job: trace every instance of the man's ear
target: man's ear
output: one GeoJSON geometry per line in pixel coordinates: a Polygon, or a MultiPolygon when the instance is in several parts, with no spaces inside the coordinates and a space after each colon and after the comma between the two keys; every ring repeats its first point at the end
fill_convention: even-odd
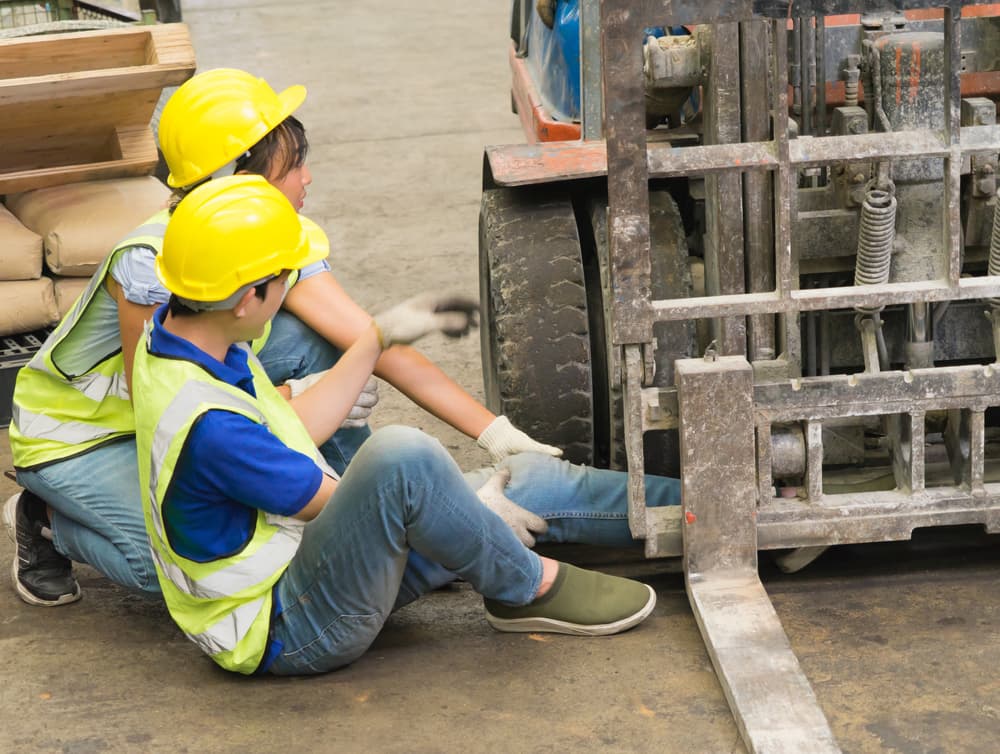
{"type": "Polygon", "coordinates": [[[256,288],[252,287],[246,291],[246,292],[232,310],[236,318],[242,318],[247,315],[249,306],[256,297],[255,292],[256,288]]]}

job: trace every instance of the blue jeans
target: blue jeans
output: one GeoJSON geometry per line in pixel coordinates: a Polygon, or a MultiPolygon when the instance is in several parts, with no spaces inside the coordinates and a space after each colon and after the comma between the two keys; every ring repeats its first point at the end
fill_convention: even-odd
{"type": "MultiPolygon", "coordinates": [[[[336,363],[342,353],[291,313],[281,310],[273,317],[270,335],[258,356],[273,384],[278,385],[289,379],[298,379],[314,373],[328,369],[336,363]]],[[[319,447],[321,454],[338,474],[343,475],[348,463],[371,433],[369,426],[339,429],[329,440],[319,447]]]]}
{"type": "MultiPolygon", "coordinates": [[[[356,456],[326,508],[306,527],[300,548],[275,587],[282,611],[275,619],[272,636],[282,647],[268,671],[281,675],[323,673],[354,661],[369,647],[392,611],[460,575],[484,596],[514,605],[531,602],[541,582],[540,560],[520,542],[503,521],[480,503],[474,491],[494,470],[486,469],[462,475],[441,444],[417,430],[392,426],[376,433],[356,456]]],[[[625,474],[582,467],[539,454],[524,454],[505,460],[512,472],[508,496],[549,520],[550,530],[539,541],[570,541],[622,545],[633,543],[627,527],[625,474]]],[[[646,477],[650,504],[678,504],[679,484],[673,479],[646,477]]]]}
{"type": "MultiPolygon", "coordinates": [[[[152,561],[141,507],[135,444],[133,439],[105,445],[87,454],[34,470],[17,472],[19,483],[47,501],[53,509],[52,522],[53,537],[57,550],[73,560],[89,564],[120,585],[156,594],[160,591],[152,561]]],[[[526,453],[508,457],[498,466],[510,468],[511,478],[504,492],[513,501],[546,519],[550,530],[537,538],[539,542],[565,542],[623,547],[634,543],[627,524],[627,474],[577,465],[542,454],[526,453]]],[[[414,549],[394,596],[394,610],[453,580],[457,573],[414,549]]],[[[648,506],[680,504],[680,485],[677,479],[647,475],[644,479],[648,506]]],[[[495,469],[484,468],[462,475],[467,489],[475,491],[488,479],[495,469]]],[[[380,459],[389,468],[392,455],[380,459]]],[[[422,480],[429,475],[425,470],[415,477],[422,480]]],[[[414,431],[413,436],[424,439],[424,434],[414,431]]]]}
{"type": "MultiPolygon", "coordinates": [[[[58,551],[73,560],[91,565],[113,581],[125,587],[155,594],[160,592],[146,534],[139,487],[135,439],[127,439],[99,447],[83,455],[17,474],[19,483],[45,500],[53,510],[52,521],[53,540],[58,551]]],[[[274,384],[330,368],[342,354],[294,316],[280,311],[274,318],[271,333],[259,357],[274,384]]],[[[372,434],[366,426],[340,430],[319,448],[328,462],[341,475],[362,443],[372,434]]]]}
{"type": "Polygon", "coordinates": [[[98,447],[85,454],[32,470],[18,470],[18,483],[45,500],[52,510],[51,526],[55,548],[69,559],[89,564],[121,586],[159,595],[160,590],[146,533],[139,483],[135,438],[127,438],[98,447]]]}

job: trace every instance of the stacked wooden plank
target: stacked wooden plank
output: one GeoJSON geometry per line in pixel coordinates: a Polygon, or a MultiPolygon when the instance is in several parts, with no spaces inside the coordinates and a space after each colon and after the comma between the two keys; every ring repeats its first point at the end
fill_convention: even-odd
{"type": "Polygon", "coordinates": [[[0,191],[5,207],[0,205],[0,336],[54,324],[84,286],[87,278],[122,234],[148,217],[167,198],[168,190],[151,177],[159,159],[150,122],[163,88],[180,84],[195,72],[195,59],[186,25],[164,24],[0,40],[0,191]]]}

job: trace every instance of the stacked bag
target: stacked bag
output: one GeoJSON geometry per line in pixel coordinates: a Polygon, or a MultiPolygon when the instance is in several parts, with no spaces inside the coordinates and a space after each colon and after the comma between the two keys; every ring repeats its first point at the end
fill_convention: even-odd
{"type": "Polygon", "coordinates": [[[166,205],[170,194],[169,188],[152,176],[144,176],[68,184],[7,195],[0,205],[0,337],[39,330],[56,324],[71,307],[105,257],[124,236],[166,205]]]}

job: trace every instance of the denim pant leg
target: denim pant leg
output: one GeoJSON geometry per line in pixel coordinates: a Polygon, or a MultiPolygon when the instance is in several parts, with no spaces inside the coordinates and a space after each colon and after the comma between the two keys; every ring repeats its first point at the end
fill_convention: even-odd
{"type": "MultiPolygon", "coordinates": [[[[297,379],[332,367],[342,355],[341,351],[332,345],[292,314],[282,310],[273,318],[271,332],[258,357],[273,384],[280,384],[291,378],[297,379]]],[[[320,452],[330,465],[341,475],[361,445],[371,434],[370,428],[366,425],[361,427],[340,429],[326,442],[319,447],[320,452]]]]}
{"type": "MultiPolygon", "coordinates": [[[[574,464],[544,454],[522,453],[505,458],[498,466],[508,468],[512,475],[504,492],[512,501],[544,518],[550,526],[548,532],[537,538],[539,542],[580,544],[627,547],[635,544],[628,527],[627,473],[574,464]]],[[[680,480],[647,474],[644,478],[647,506],[654,507],[681,504],[680,480]]],[[[466,474],[467,481],[475,488],[482,485],[494,470],[487,468],[466,474]]]]}
{"type": "Polygon", "coordinates": [[[274,620],[273,635],[283,648],[269,670],[280,675],[324,672],[354,661],[369,647],[393,608],[411,549],[459,574],[485,596],[512,604],[524,604],[532,600],[541,582],[541,561],[519,542],[504,522],[481,504],[444,448],[435,440],[414,429],[393,426],[376,432],[358,453],[326,508],[305,529],[301,546],[275,587],[283,610],[274,620]]]}
{"type": "Polygon", "coordinates": [[[46,501],[52,510],[51,526],[56,549],[70,559],[90,565],[119,585],[155,595],[160,591],[146,531],[139,487],[135,440],[130,438],[100,446],[82,455],[32,470],[20,470],[17,475],[20,484],[46,501]]]}
{"type": "MultiPolygon", "coordinates": [[[[549,524],[549,531],[536,539],[542,543],[571,543],[623,547],[636,544],[628,528],[627,473],[577,465],[543,454],[523,453],[506,458],[499,466],[511,469],[511,479],[504,492],[511,500],[544,518],[549,524]]],[[[412,556],[406,568],[394,609],[399,609],[422,595],[454,580],[455,574],[428,559],[412,556]]],[[[647,503],[650,507],[680,504],[680,484],[678,479],[645,475],[647,503]]],[[[494,472],[495,468],[484,468],[464,474],[466,482],[476,491],[494,472]]]]}

